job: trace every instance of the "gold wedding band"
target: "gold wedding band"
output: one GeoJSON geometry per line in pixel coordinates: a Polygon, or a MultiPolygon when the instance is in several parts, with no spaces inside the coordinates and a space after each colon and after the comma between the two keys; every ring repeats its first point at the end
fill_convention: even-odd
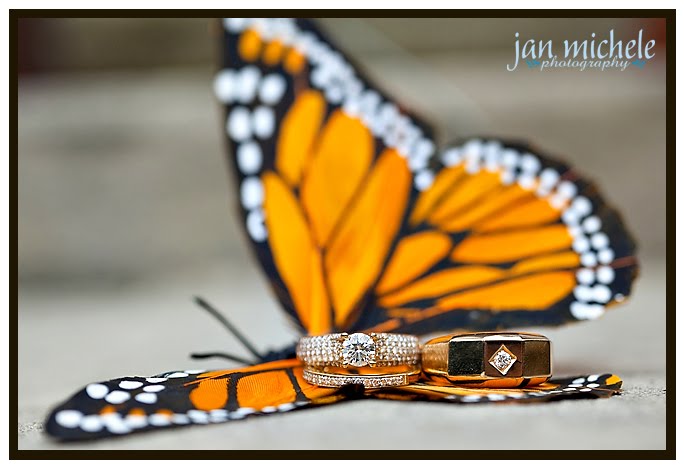
{"type": "Polygon", "coordinates": [[[404,372],[396,373],[366,374],[352,374],[330,373],[309,367],[306,367],[303,371],[303,378],[308,382],[315,385],[325,387],[340,387],[352,384],[359,384],[368,389],[403,386],[411,384],[419,379],[421,372],[419,368],[404,372]]]}
{"type": "Polygon", "coordinates": [[[434,383],[481,387],[516,387],[540,384],[551,376],[551,351],[549,339],[541,335],[528,333],[497,333],[493,332],[444,336],[429,341],[422,347],[422,371],[427,380],[434,383]]]}

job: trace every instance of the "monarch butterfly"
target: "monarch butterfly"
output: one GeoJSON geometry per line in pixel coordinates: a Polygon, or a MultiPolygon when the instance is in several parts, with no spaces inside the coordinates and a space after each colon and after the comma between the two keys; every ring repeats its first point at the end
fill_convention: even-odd
{"type": "MultiPolygon", "coordinates": [[[[488,138],[463,139],[438,152],[429,126],[373,85],[309,19],[233,18],[222,21],[223,65],[214,82],[215,94],[225,106],[226,133],[239,196],[241,221],[255,253],[285,311],[302,333],[315,334],[338,331],[398,332],[424,334],[450,330],[492,330],[516,327],[557,325],[596,318],[628,296],[637,271],[635,245],[617,213],[605,203],[596,186],[562,162],[548,158],[524,143],[488,138]]],[[[536,387],[505,390],[477,389],[421,383],[390,389],[365,391],[357,385],[324,389],[305,382],[292,346],[253,366],[217,371],[182,370],[149,377],[127,377],[88,385],[50,413],[45,430],[52,436],[70,441],[180,425],[213,423],[360,398],[457,402],[538,401],[569,397],[608,397],[620,389],[619,377],[606,374],[552,380],[536,387]]]]}

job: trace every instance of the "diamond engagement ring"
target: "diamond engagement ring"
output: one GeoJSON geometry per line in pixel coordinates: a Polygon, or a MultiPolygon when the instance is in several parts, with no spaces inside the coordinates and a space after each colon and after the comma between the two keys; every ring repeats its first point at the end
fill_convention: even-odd
{"type": "Polygon", "coordinates": [[[336,333],[319,336],[303,337],[297,345],[297,358],[304,362],[307,366],[322,367],[330,366],[347,368],[352,367],[389,367],[405,365],[411,366],[419,364],[420,356],[420,345],[417,337],[411,335],[384,333],[351,333],[336,333]]]}
{"type": "Polygon", "coordinates": [[[528,333],[502,333],[474,333],[461,335],[440,337],[427,342],[422,348],[422,364],[423,374],[432,382],[473,387],[505,388],[537,385],[547,380],[551,375],[551,349],[549,339],[541,335],[528,333]]]}
{"type": "Polygon", "coordinates": [[[359,384],[367,388],[379,388],[405,385],[415,381],[420,375],[420,345],[417,337],[411,335],[382,333],[336,333],[318,336],[302,337],[297,346],[297,358],[305,364],[303,376],[307,382],[324,387],[338,387],[349,384],[359,384]]]}

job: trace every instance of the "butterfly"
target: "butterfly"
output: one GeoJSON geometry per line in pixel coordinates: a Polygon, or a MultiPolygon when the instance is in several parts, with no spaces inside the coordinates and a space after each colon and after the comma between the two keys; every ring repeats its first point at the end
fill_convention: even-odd
{"type": "MultiPolygon", "coordinates": [[[[302,335],[347,331],[400,332],[421,335],[447,331],[471,331],[557,325],[596,318],[628,297],[637,272],[634,243],[617,212],[606,203],[595,185],[568,166],[523,143],[483,137],[463,139],[438,150],[430,126],[375,86],[311,20],[283,18],[230,18],[221,23],[222,66],[214,81],[214,93],[225,108],[225,130],[238,196],[238,213],[250,244],[285,312],[302,335]]],[[[580,397],[607,397],[619,391],[621,378],[609,374],[555,379],[535,387],[510,389],[478,389],[420,383],[392,389],[365,390],[357,385],[326,389],[306,383],[292,345],[249,366],[218,371],[179,370],[149,377],[133,376],[90,384],[52,411],[45,426],[49,435],[66,440],[86,439],[182,425],[214,423],[358,399],[424,400],[463,403],[506,401],[527,402],[580,397]]]]}

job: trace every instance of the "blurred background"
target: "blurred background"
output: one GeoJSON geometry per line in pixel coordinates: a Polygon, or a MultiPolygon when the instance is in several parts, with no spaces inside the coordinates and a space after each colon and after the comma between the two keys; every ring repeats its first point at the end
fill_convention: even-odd
{"type": "MultiPolygon", "coordinates": [[[[129,374],[156,373],[189,365],[189,351],[216,350],[242,351],[233,339],[190,303],[192,294],[203,294],[222,309],[264,349],[280,347],[297,337],[283,317],[252,257],[235,212],[235,192],[225,163],[222,112],[211,94],[218,50],[213,19],[44,19],[19,20],[19,348],[20,446],[51,447],[39,433],[41,421],[48,408],[90,381],[129,374]]],[[[571,373],[612,371],[630,378],[647,408],[626,415],[620,429],[627,438],[632,422],[638,437],[615,440],[601,434],[587,445],[664,447],[665,215],[665,20],[609,19],[376,19],[322,19],[326,31],[380,84],[436,126],[441,143],[466,135],[478,134],[527,139],[546,152],[566,160],[599,183],[607,199],[620,209],[639,243],[642,272],[632,303],[594,322],[547,332],[556,343],[556,371],[571,373]],[[529,69],[523,65],[509,73],[505,65],[514,62],[514,33],[519,32],[522,39],[552,39],[557,47],[564,41],[606,35],[613,28],[617,38],[632,39],[642,28],[646,39],[656,38],[656,57],[641,70],[529,69]],[[609,348],[604,339],[621,336],[620,348],[609,348]]],[[[124,447],[174,447],[171,435],[151,441],[117,441],[124,447]]],[[[279,440],[257,444],[246,435],[237,438],[235,447],[279,447],[279,440]]],[[[192,431],[186,444],[212,447],[201,432],[192,431]]],[[[225,363],[209,361],[206,367],[225,367],[225,363]]],[[[539,439],[549,440],[550,427],[539,439]]]]}

